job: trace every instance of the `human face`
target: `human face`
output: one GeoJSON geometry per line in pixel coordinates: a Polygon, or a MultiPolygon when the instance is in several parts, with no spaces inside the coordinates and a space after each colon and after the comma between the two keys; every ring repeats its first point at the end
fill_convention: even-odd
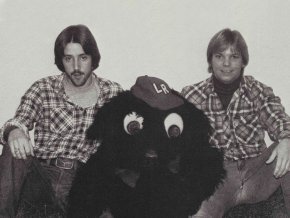
{"type": "Polygon", "coordinates": [[[83,49],[80,43],[69,43],[65,46],[64,51],[64,56],[62,59],[63,64],[65,72],[65,73],[67,77],[75,87],[79,87],[84,86],[88,84],[92,81],[92,60],[91,55],[86,54],[83,49]]]}
{"type": "Polygon", "coordinates": [[[225,51],[215,53],[213,54],[211,63],[214,76],[221,82],[225,84],[229,84],[236,80],[240,76],[242,72],[242,68],[244,67],[243,61],[240,53],[236,51],[236,49],[231,46],[224,50],[225,51]]]}

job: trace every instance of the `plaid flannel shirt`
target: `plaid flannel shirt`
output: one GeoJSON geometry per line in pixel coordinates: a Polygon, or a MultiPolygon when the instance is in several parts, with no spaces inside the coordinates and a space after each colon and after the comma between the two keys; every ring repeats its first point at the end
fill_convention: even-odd
{"type": "Polygon", "coordinates": [[[286,114],[279,97],[275,96],[272,89],[256,80],[251,76],[243,76],[239,89],[234,94],[228,107],[225,111],[218,96],[214,91],[212,77],[197,84],[184,87],[181,94],[190,102],[203,111],[209,119],[213,131],[210,138],[210,143],[214,146],[223,150],[225,159],[236,160],[244,159],[258,156],[267,147],[264,139],[265,135],[265,131],[267,131],[271,140],[276,141],[286,137],[290,137],[290,117],[286,114]]]}
{"type": "Polygon", "coordinates": [[[86,162],[91,154],[97,151],[97,142],[85,139],[85,132],[92,122],[97,111],[101,107],[113,97],[123,90],[119,84],[118,84],[93,75],[100,89],[99,97],[96,104],[89,107],[83,108],[73,103],[65,93],[62,83],[64,74],[44,78],[37,81],[30,87],[24,95],[14,117],[5,123],[0,132],[0,144],[7,144],[4,135],[5,131],[13,126],[17,127],[23,130],[28,136],[28,132],[34,128],[34,152],[37,157],[45,159],[61,157],[76,159],[82,162],[86,162]]]}

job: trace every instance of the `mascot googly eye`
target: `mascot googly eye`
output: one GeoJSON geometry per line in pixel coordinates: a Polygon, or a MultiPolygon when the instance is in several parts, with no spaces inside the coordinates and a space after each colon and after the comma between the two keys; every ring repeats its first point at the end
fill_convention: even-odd
{"type": "Polygon", "coordinates": [[[137,133],[141,130],[143,129],[143,122],[144,118],[136,114],[138,113],[135,112],[133,112],[125,116],[124,121],[124,129],[128,135],[133,135],[137,133]]]}
{"type": "Polygon", "coordinates": [[[181,135],[181,134],[183,130],[183,120],[181,116],[176,113],[171,113],[165,118],[164,123],[165,129],[167,134],[169,138],[175,138],[181,135]]]}
{"type": "Polygon", "coordinates": [[[173,90],[162,80],[155,77],[143,76],[138,78],[135,84],[129,91],[125,91],[112,99],[101,108],[97,113],[92,124],[87,131],[87,140],[96,140],[101,142],[96,153],[92,155],[86,164],[78,170],[69,195],[68,217],[73,218],[111,216],[109,217],[144,218],[185,218],[196,213],[202,201],[209,198],[224,178],[223,157],[221,152],[209,145],[210,125],[208,119],[203,113],[173,90]]]}

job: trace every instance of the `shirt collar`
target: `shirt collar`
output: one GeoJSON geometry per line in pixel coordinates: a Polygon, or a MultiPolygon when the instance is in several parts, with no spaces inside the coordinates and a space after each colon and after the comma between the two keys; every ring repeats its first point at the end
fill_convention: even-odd
{"type": "MultiPolygon", "coordinates": [[[[58,78],[55,82],[55,83],[54,87],[56,91],[56,93],[59,93],[64,92],[63,80],[65,76],[65,75],[64,71],[62,74],[61,72],[61,76],[60,74],[58,78]]],[[[97,84],[100,88],[100,90],[103,85],[103,83],[101,81],[93,71],[92,75],[94,78],[97,84]]]]}
{"type": "Polygon", "coordinates": [[[58,78],[55,83],[55,88],[54,86],[56,93],[64,92],[64,88],[63,83],[64,75],[66,74],[62,73],[58,78]]]}
{"type": "MultiPolygon", "coordinates": [[[[250,89],[250,83],[246,76],[242,76],[241,81],[240,87],[237,89],[241,94],[246,92],[246,91],[250,89]]],[[[207,95],[210,93],[214,93],[213,76],[212,76],[207,79],[206,78],[206,82],[205,89],[204,90],[207,95]]]]}
{"type": "Polygon", "coordinates": [[[213,76],[209,77],[207,80],[206,78],[205,87],[203,91],[206,96],[207,96],[211,95],[215,93],[214,90],[213,80],[213,76]]]}
{"type": "Polygon", "coordinates": [[[247,90],[250,90],[250,84],[247,78],[248,77],[243,76],[241,80],[241,84],[239,90],[241,95],[245,94],[249,94],[247,92],[247,90]]]}

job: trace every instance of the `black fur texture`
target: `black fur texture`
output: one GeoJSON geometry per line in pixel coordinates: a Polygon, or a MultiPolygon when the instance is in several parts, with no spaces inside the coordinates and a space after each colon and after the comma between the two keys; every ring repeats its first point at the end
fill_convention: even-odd
{"type": "Polygon", "coordinates": [[[130,91],[124,91],[103,106],[98,112],[93,123],[88,130],[87,137],[92,140],[98,140],[102,142],[98,150],[78,172],[70,193],[69,200],[68,217],[90,217],[99,217],[106,214],[110,214],[115,218],[184,218],[193,214],[199,209],[201,202],[211,196],[216,188],[222,181],[225,175],[222,154],[216,149],[210,146],[209,141],[210,125],[205,115],[184,99],[184,104],[178,107],[164,111],[153,108],[133,95],[130,91]],[[133,120],[139,118],[140,128],[135,125],[126,133],[124,125],[124,118],[134,111],[133,120]],[[183,123],[183,130],[174,127],[181,125],[175,123],[174,119],[165,127],[164,122],[172,112],[179,115],[183,123]],[[172,133],[170,138],[167,132],[172,133]]]}

